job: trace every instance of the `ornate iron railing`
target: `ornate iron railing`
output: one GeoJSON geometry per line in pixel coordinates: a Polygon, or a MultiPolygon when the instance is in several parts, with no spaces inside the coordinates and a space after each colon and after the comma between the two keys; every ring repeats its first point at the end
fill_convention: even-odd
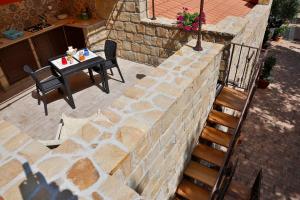
{"type": "Polygon", "coordinates": [[[264,62],[264,57],[259,58],[260,49],[241,44],[237,44],[233,43],[232,48],[229,64],[225,72],[226,76],[224,78],[224,84],[221,84],[220,90],[226,85],[230,85],[236,88],[242,89],[248,93],[247,98],[239,119],[237,127],[234,131],[233,136],[228,149],[226,153],[226,156],[221,168],[219,171],[218,178],[214,187],[211,194],[217,193],[221,183],[223,176],[226,175],[227,168],[234,150],[235,145],[240,135],[241,129],[248,112],[250,104],[254,95],[255,90],[257,86],[257,83],[260,73],[262,67],[264,62]],[[243,48],[247,48],[247,52],[245,58],[244,68],[240,69],[239,65],[241,61],[243,48]],[[232,68],[232,64],[234,56],[234,52],[237,45],[240,47],[236,63],[235,68],[232,68]],[[239,68],[241,76],[238,82],[236,79],[239,68]],[[229,79],[231,75],[234,79],[229,79]],[[253,59],[252,64],[249,60],[253,59]],[[248,73],[248,77],[244,76],[248,73]],[[254,50],[251,54],[251,50],[254,50]],[[247,77],[247,81],[245,80],[247,77]]]}
{"type": "Polygon", "coordinates": [[[223,82],[224,85],[231,85],[231,86],[240,88],[245,90],[249,90],[251,86],[251,82],[255,73],[254,69],[257,62],[258,62],[260,50],[259,48],[246,45],[243,44],[231,43],[229,62],[225,71],[223,82]]]}

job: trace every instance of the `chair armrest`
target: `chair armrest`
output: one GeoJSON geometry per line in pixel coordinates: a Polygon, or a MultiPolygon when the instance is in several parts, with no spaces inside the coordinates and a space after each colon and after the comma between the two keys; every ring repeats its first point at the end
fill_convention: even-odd
{"type": "Polygon", "coordinates": [[[50,77],[46,78],[42,80],[41,79],[41,83],[45,83],[50,82],[55,79],[59,79],[62,84],[62,82],[59,78],[55,77],[51,77],[49,78],[50,77]]]}
{"type": "Polygon", "coordinates": [[[93,53],[104,52],[104,49],[99,49],[101,50],[94,50],[92,51],[93,53]]]}
{"type": "Polygon", "coordinates": [[[47,66],[46,66],[35,71],[33,72],[35,73],[39,73],[49,69],[50,68],[52,67],[49,65],[47,66]]]}

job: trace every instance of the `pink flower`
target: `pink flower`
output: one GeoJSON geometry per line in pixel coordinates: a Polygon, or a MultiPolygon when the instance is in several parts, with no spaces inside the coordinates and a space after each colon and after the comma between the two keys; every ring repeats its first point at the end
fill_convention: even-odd
{"type": "Polygon", "coordinates": [[[181,23],[180,23],[176,26],[179,28],[183,28],[183,24],[181,23]]]}
{"type": "Polygon", "coordinates": [[[198,27],[199,25],[199,23],[198,22],[194,22],[192,25],[192,27],[198,27]]]}
{"type": "Polygon", "coordinates": [[[186,26],[185,25],[184,30],[189,31],[193,30],[192,29],[192,27],[188,26],[186,26]]]}
{"type": "Polygon", "coordinates": [[[192,27],[193,32],[194,31],[197,31],[198,29],[198,27],[192,27]]]}
{"type": "Polygon", "coordinates": [[[179,21],[183,21],[184,19],[184,17],[182,16],[178,16],[177,19],[179,21]]]}

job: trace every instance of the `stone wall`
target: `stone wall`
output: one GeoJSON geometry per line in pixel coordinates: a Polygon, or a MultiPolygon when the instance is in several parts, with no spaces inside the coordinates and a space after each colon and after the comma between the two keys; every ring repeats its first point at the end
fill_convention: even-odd
{"type": "Polygon", "coordinates": [[[109,19],[112,12],[113,11],[118,0],[97,0],[99,1],[95,1],[95,9],[97,13],[97,15],[103,19],[109,19]]]}
{"type": "Polygon", "coordinates": [[[9,200],[17,200],[27,195],[38,197],[38,195],[70,195],[76,196],[80,199],[157,199],[161,200],[167,199],[174,194],[185,164],[188,160],[190,153],[198,139],[200,133],[214,100],[220,62],[222,55],[223,45],[203,42],[204,49],[201,53],[193,51],[192,47],[196,44],[194,39],[158,66],[152,69],[150,75],[140,80],[133,86],[128,89],[108,107],[81,127],[72,137],[64,141],[58,148],[50,150],[5,122],[0,122],[0,195],[9,200]],[[29,166],[36,175],[28,173],[29,166]],[[41,184],[35,184],[38,177],[41,184]],[[27,172],[27,177],[23,171],[27,172]]]}
{"type": "MultiPolygon", "coordinates": [[[[109,8],[104,0],[97,1],[93,0],[39,0],[23,0],[17,2],[1,5],[0,6],[0,32],[10,27],[15,29],[22,30],[26,27],[28,27],[38,23],[40,23],[38,15],[46,15],[48,19],[54,18],[57,14],[66,13],[72,16],[78,17],[84,8],[89,7],[92,17],[99,17],[105,19],[103,16],[103,9],[96,10],[96,6],[103,8],[109,8]],[[48,6],[52,6],[52,10],[48,10],[48,6]],[[106,7],[102,6],[106,4],[106,7]]],[[[114,1],[110,1],[111,4],[114,1]]]]}
{"type": "Polygon", "coordinates": [[[203,43],[205,51],[200,54],[192,50],[191,46],[195,45],[195,40],[193,40],[161,64],[156,71],[154,78],[146,78],[136,85],[137,88],[147,88],[152,84],[156,85],[150,96],[142,100],[142,103],[133,103],[131,107],[135,109],[136,107],[147,112],[134,115],[136,122],[150,125],[148,132],[131,154],[131,171],[124,167],[119,168],[115,174],[118,178],[125,180],[126,183],[133,188],[146,199],[167,199],[174,194],[181,177],[182,172],[194,146],[197,142],[215,97],[215,90],[218,78],[219,70],[219,64],[221,59],[223,46],[210,43],[203,43]],[[158,88],[158,93],[154,90],[158,88]],[[155,112],[153,109],[159,109],[155,112]]]}
{"type": "MultiPolygon", "coordinates": [[[[120,0],[116,2],[108,19],[107,32],[107,38],[114,40],[118,42],[118,55],[122,58],[137,62],[145,63],[156,66],[171,55],[190,40],[196,37],[196,33],[179,30],[176,26],[176,21],[163,18],[157,18],[157,20],[151,20],[147,18],[147,9],[145,0],[132,0],[126,1],[120,0]]],[[[228,63],[230,52],[230,43],[233,41],[240,43],[244,43],[259,47],[262,41],[265,28],[269,13],[271,3],[268,5],[256,5],[248,15],[244,17],[239,17],[229,16],[215,25],[207,24],[203,26],[203,40],[206,41],[219,43],[225,45],[220,71],[221,78],[224,70],[228,63]]],[[[98,44],[104,45],[103,41],[98,44]]]]}
{"type": "MultiPolygon", "coordinates": [[[[131,0],[127,1],[119,0],[115,5],[110,17],[108,20],[107,31],[107,37],[118,42],[118,55],[122,58],[137,62],[145,63],[156,66],[166,59],[190,40],[196,36],[196,32],[188,32],[180,30],[176,27],[175,21],[163,18],[159,18],[153,21],[147,18],[146,0],[131,0]]],[[[203,29],[203,38],[205,41],[214,42],[225,44],[232,40],[235,35],[239,33],[243,23],[245,23],[244,20],[239,21],[224,19],[223,21],[215,25],[204,25],[203,29]]]]}
{"type": "Polygon", "coordinates": [[[38,15],[45,14],[49,16],[53,16],[62,11],[63,9],[63,1],[61,0],[53,1],[55,0],[48,1],[38,0],[24,0],[20,1],[3,5],[0,5],[0,33],[8,28],[13,28],[17,29],[22,30],[26,27],[39,23],[38,15]],[[51,6],[53,7],[52,11],[48,10],[47,6],[51,6]]]}

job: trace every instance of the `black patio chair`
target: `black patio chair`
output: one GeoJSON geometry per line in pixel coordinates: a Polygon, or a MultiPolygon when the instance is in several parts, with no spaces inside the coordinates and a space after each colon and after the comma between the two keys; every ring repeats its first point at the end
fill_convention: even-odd
{"type": "MultiPolygon", "coordinates": [[[[122,74],[119,66],[117,60],[117,43],[114,41],[110,40],[106,40],[105,43],[104,50],[105,56],[105,60],[102,64],[105,69],[108,70],[108,68],[113,76],[113,73],[112,68],[117,68],[118,71],[123,83],[125,83],[125,81],[122,74]]],[[[93,70],[98,73],[101,73],[101,69],[98,67],[94,67],[93,70]]],[[[95,52],[99,52],[102,50],[97,50],[93,52],[97,53],[95,52]]]]}
{"type": "Polygon", "coordinates": [[[64,85],[60,77],[59,77],[52,75],[44,79],[41,79],[40,76],[41,73],[45,73],[46,71],[50,71],[51,67],[49,66],[44,67],[35,71],[31,70],[33,69],[27,65],[25,65],[24,68],[23,68],[26,73],[28,73],[35,82],[38,96],[38,105],[40,105],[40,103],[41,99],[42,99],[44,106],[45,113],[46,117],[48,115],[47,102],[45,98],[45,95],[50,92],[57,89],[58,89],[60,93],[62,91],[59,89],[61,89],[65,90],[64,85]]]}

